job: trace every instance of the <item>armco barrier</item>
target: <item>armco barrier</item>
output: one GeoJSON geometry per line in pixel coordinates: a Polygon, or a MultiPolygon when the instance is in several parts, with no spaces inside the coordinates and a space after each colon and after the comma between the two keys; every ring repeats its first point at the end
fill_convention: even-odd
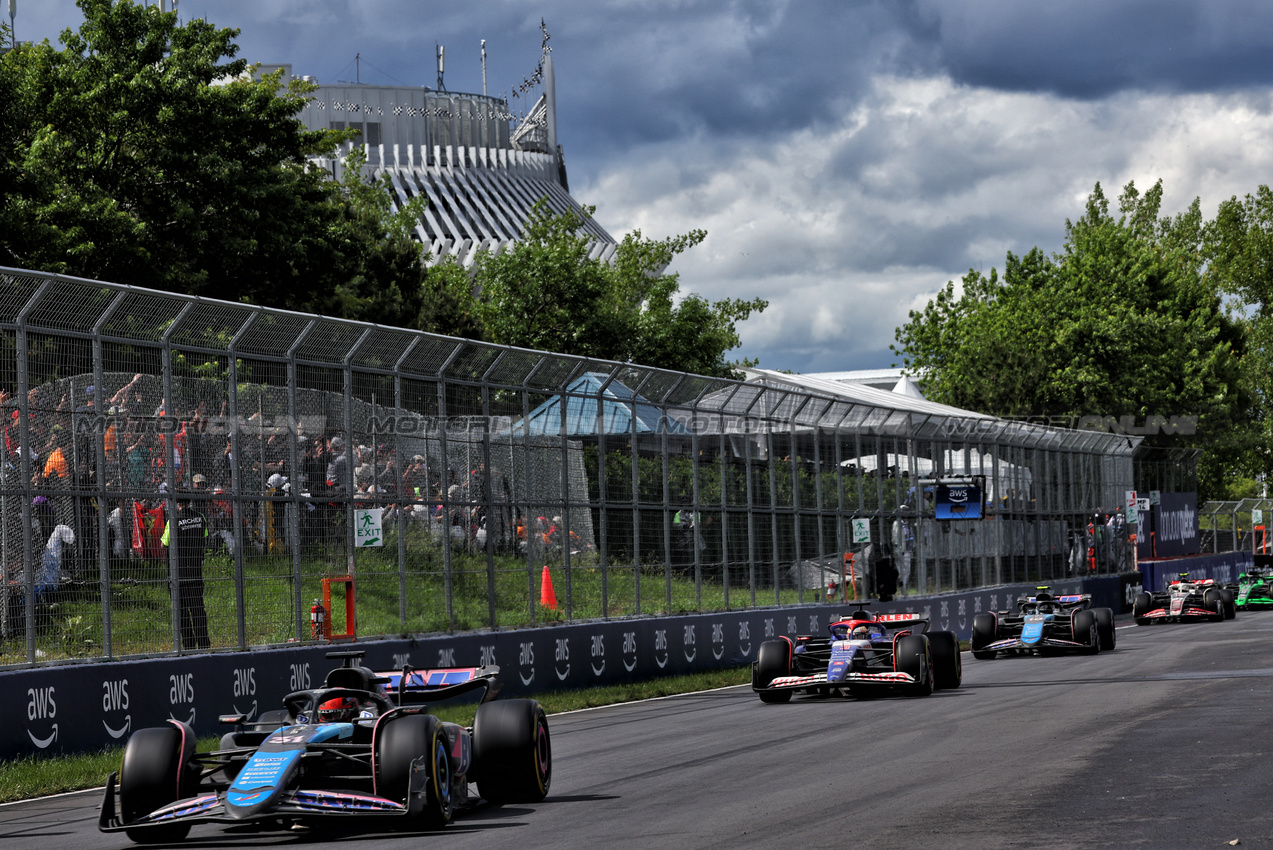
{"type": "MultiPolygon", "coordinates": [[[[219,732],[219,715],[243,712],[251,716],[279,706],[287,692],[318,686],[334,663],[324,657],[332,649],[351,649],[350,643],[232,653],[75,665],[0,672],[0,760],[31,754],[88,751],[123,742],[132,730],[163,723],[169,717],[189,722],[200,736],[219,732]]],[[[740,665],[753,661],[761,641],[780,634],[822,633],[833,617],[853,610],[852,603],[587,623],[556,627],[360,642],[351,645],[365,651],[364,665],[380,670],[413,667],[500,665],[504,695],[581,688],[740,665]]],[[[1007,608],[1034,585],[1010,585],[927,598],[914,598],[872,604],[872,610],[883,613],[913,610],[931,617],[934,629],[950,629],[966,640],[975,613],[1007,608]]],[[[1116,607],[1122,594],[1118,575],[1071,580],[1054,583],[1054,593],[1092,592],[1097,605],[1116,607]]]]}
{"type": "Polygon", "coordinates": [[[1143,580],[1143,589],[1160,591],[1166,588],[1168,582],[1177,578],[1180,573],[1188,573],[1192,579],[1213,579],[1219,582],[1229,582],[1236,581],[1240,573],[1251,568],[1255,559],[1252,552],[1229,552],[1228,553],[1208,554],[1168,559],[1141,560],[1138,564],[1143,580]]]}

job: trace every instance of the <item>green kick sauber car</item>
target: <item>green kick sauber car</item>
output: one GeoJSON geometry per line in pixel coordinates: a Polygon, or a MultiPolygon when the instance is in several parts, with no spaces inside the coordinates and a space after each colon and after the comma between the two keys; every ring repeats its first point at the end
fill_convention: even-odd
{"type": "Polygon", "coordinates": [[[1234,591],[1236,609],[1247,609],[1273,608],[1273,569],[1257,567],[1239,575],[1238,582],[1234,585],[1228,586],[1234,591]]]}

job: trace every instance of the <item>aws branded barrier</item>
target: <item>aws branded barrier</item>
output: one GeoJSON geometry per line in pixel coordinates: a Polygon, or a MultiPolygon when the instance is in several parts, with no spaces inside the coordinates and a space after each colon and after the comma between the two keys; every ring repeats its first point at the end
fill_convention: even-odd
{"type": "MultiPolygon", "coordinates": [[[[175,718],[189,723],[201,737],[218,733],[220,715],[242,713],[252,717],[279,706],[288,692],[321,686],[327,672],[340,664],[324,657],[331,649],[364,649],[364,665],[376,670],[492,665],[501,667],[502,693],[507,696],[618,683],[749,664],[764,640],[780,635],[824,633],[832,619],[855,609],[852,603],[670,617],[604,621],[555,627],[297,647],[0,672],[0,688],[6,696],[0,708],[0,760],[40,753],[82,752],[124,742],[132,731],[175,718]]],[[[967,640],[975,613],[1012,607],[1017,597],[1035,588],[1025,585],[1010,585],[940,596],[871,604],[877,613],[916,611],[932,618],[932,629],[950,629],[967,640]]],[[[1118,575],[1053,583],[1053,593],[1091,592],[1097,605],[1119,608],[1122,592],[1118,575]]]]}

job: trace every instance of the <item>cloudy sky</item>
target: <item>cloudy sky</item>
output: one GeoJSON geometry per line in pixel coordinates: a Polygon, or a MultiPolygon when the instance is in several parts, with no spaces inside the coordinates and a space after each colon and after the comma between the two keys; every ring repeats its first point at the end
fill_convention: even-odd
{"type": "MultiPolygon", "coordinates": [[[[633,229],[657,238],[703,227],[709,238],[673,263],[683,289],[711,298],[763,296],[771,306],[744,324],[738,356],[758,357],[764,367],[805,372],[888,367],[895,328],[946,284],[971,269],[1003,268],[1005,253],[1060,249],[1066,219],[1075,219],[1098,181],[1112,199],[1129,180],[1143,189],[1164,180],[1164,212],[1176,213],[1198,197],[1208,218],[1221,200],[1273,182],[1273,4],[1251,0],[880,0],[711,0],[560,0],[536,5],[520,0],[179,0],[180,15],[240,29],[241,55],[253,61],[285,62],[323,82],[436,85],[435,44],[445,45],[447,89],[481,92],[480,39],[487,39],[489,92],[509,91],[531,74],[539,57],[541,16],[551,36],[557,83],[559,130],[573,195],[617,238],[633,229]]],[[[37,42],[81,21],[73,0],[17,0],[16,36],[37,42]]]]}

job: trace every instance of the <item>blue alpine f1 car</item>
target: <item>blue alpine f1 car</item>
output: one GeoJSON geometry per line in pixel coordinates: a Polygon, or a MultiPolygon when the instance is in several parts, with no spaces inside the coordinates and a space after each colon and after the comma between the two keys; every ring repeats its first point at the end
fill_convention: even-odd
{"type": "Polygon", "coordinates": [[[1017,601],[1017,611],[982,612],[974,617],[970,644],[973,656],[978,659],[993,659],[1001,653],[1034,654],[1069,651],[1094,654],[1115,648],[1116,642],[1113,611],[1109,608],[1092,608],[1090,594],[1052,595],[1047,587],[1039,587],[1034,596],[1023,596],[1017,601]]]}
{"type": "Polygon", "coordinates": [[[448,824],[454,813],[480,797],[494,803],[542,801],[551,782],[551,744],[545,712],[533,699],[495,702],[497,667],[453,668],[376,673],[358,664],[362,651],[329,652],[327,658],[343,658],[343,665],[329,672],[322,688],[294,692],[284,697],[284,707],[250,722],[245,715],[222,716],[221,722],[233,727],[216,751],[196,754],[193,730],[180,721],[135,732],[126,744],[120,770],[108,778],[98,826],[104,832],[122,831],[138,843],[168,844],[185,838],[194,823],[210,823],[288,827],[325,820],[346,822],[360,818],[410,829],[438,829],[448,824]],[[444,722],[426,712],[425,700],[438,701],[479,691],[480,700],[472,728],[444,722]],[[470,795],[468,783],[475,783],[478,794],[470,795]]]}

